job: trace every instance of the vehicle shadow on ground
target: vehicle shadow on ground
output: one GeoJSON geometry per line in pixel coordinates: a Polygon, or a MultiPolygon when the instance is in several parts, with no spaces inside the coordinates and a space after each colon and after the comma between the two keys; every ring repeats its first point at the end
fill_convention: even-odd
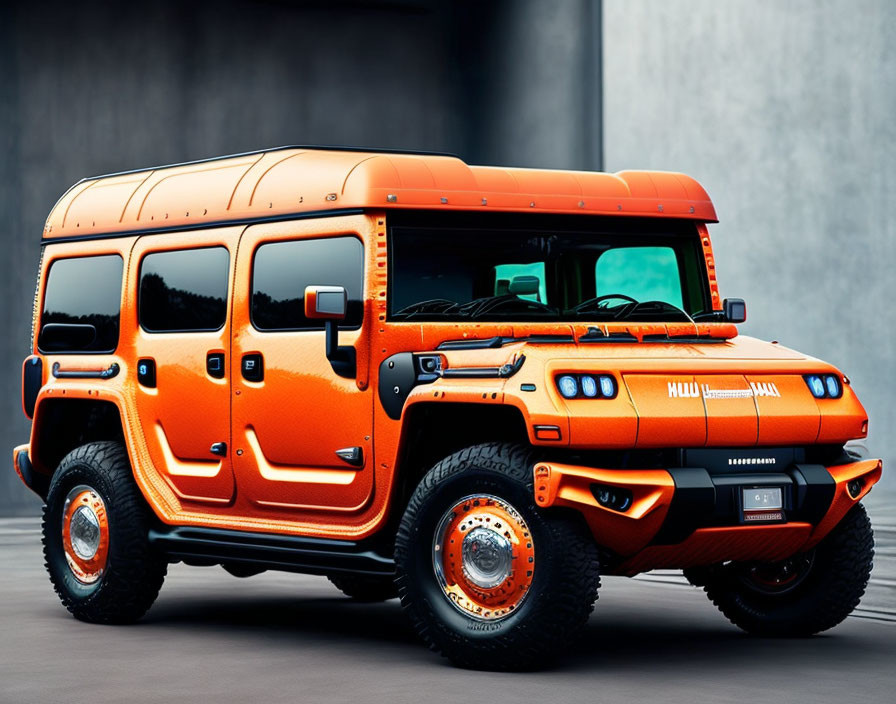
{"type": "MultiPolygon", "coordinates": [[[[669,614],[670,608],[653,602],[640,609],[596,612],[583,633],[550,669],[575,670],[680,670],[684,668],[742,668],[745,663],[776,667],[782,671],[798,669],[813,659],[836,661],[839,667],[848,667],[850,662],[865,662],[869,656],[888,657],[895,640],[882,641],[851,630],[847,634],[837,630],[813,638],[779,639],[749,637],[729,624],[708,603],[706,617],[690,623],[683,610],[669,614]]],[[[278,639],[278,648],[341,648],[348,640],[365,646],[362,650],[377,658],[377,645],[387,646],[393,657],[396,648],[400,650],[402,660],[447,662],[424,650],[396,600],[374,604],[359,603],[343,597],[321,598],[246,597],[191,597],[157,604],[142,621],[146,626],[198,630],[266,640],[278,639]]]]}

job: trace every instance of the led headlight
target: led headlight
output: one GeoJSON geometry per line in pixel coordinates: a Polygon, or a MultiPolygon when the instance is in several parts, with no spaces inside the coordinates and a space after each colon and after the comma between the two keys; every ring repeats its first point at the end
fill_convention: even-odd
{"type": "Polygon", "coordinates": [[[598,392],[598,385],[593,376],[584,375],[580,378],[582,393],[589,398],[593,398],[597,396],[598,392]]]}
{"type": "Polygon", "coordinates": [[[607,375],[601,375],[599,378],[601,393],[604,398],[615,398],[617,391],[616,383],[614,377],[607,375]]]}
{"type": "Polygon", "coordinates": [[[839,398],[842,393],[842,387],[840,381],[836,375],[826,375],[824,378],[824,382],[827,393],[831,398],[839,398]]]}
{"type": "Polygon", "coordinates": [[[817,398],[823,398],[825,395],[825,385],[820,376],[816,375],[810,375],[806,377],[806,382],[813,396],[817,398]]]}
{"type": "Polygon", "coordinates": [[[559,378],[557,383],[561,394],[568,399],[575,398],[578,394],[578,383],[575,377],[568,375],[564,375],[559,378]]]}
{"type": "Polygon", "coordinates": [[[562,396],[567,399],[583,398],[594,399],[614,399],[618,393],[618,386],[614,376],[607,374],[596,375],[586,374],[564,374],[556,378],[557,386],[562,396]]]}

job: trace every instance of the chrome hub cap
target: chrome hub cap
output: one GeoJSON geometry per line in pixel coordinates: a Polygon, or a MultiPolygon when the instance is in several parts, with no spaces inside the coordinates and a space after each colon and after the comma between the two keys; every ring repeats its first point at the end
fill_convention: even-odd
{"type": "Polygon", "coordinates": [[[75,553],[82,559],[89,560],[95,556],[99,548],[100,540],[99,520],[93,510],[87,506],[79,506],[72,515],[70,528],[72,547],[75,553]]]}
{"type": "Polygon", "coordinates": [[[511,542],[506,537],[484,527],[476,527],[469,531],[462,542],[462,566],[464,574],[474,584],[485,589],[490,589],[500,584],[507,579],[511,572],[513,555],[511,542]]]}

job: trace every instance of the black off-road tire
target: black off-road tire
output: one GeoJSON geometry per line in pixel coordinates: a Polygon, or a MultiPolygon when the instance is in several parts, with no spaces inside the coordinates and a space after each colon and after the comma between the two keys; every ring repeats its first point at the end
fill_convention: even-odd
{"type": "Polygon", "coordinates": [[[597,547],[580,516],[555,509],[543,510],[535,505],[533,487],[534,457],[530,448],[510,444],[494,443],[469,447],[442,460],[426,474],[411,497],[397,533],[395,553],[399,598],[417,633],[428,646],[462,668],[490,670],[530,670],[546,666],[568,647],[591,615],[600,583],[597,547]],[[534,544],[534,570],[527,596],[514,611],[498,621],[476,620],[452,605],[440,587],[433,565],[433,540],[440,519],[457,501],[473,494],[489,494],[513,505],[528,525],[534,544]]]}
{"type": "Polygon", "coordinates": [[[45,562],[53,586],[64,606],[79,620],[95,623],[114,624],[132,623],[142,617],[156,599],[167,572],[167,561],[153,549],[148,540],[151,512],[134,480],[126,450],[120,442],[105,441],[86,444],[67,454],[52,477],[43,516],[43,542],[45,562]],[[105,504],[109,533],[107,562],[103,573],[96,582],[85,584],[75,577],[66,560],[62,534],[63,509],[67,494],[78,485],[86,485],[95,491],[105,504]]]}
{"type": "Polygon", "coordinates": [[[751,587],[743,578],[743,566],[731,564],[715,569],[686,571],[686,575],[691,582],[704,588],[709,598],[731,622],[750,634],[772,637],[805,637],[830,629],[844,620],[858,605],[868,583],[873,563],[873,534],[871,524],[864,507],[859,503],[844,518],[806,557],[811,560],[811,566],[802,581],[789,591],[777,594],[764,593],[751,587]]]}
{"type": "Polygon", "coordinates": [[[330,575],[327,579],[345,595],[357,601],[369,603],[384,601],[398,597],[398,591],[393,577],[349,575],[330,575]]]}

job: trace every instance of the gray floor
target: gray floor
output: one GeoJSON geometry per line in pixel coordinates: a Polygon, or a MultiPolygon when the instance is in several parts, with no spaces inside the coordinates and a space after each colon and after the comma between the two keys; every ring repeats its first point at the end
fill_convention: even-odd
{"type": "Polygon", "coordinates": [[[140,625],[125,627],[90,626],[71,619],[58,603],[43,572],[37,522],[32,519],[0,519],[0,633],[0,702],[36,704],[43,702],[255,702],[458,702],[577,701],[732,702],[750,699],[816,702],[891,702],[896,680],[892,666],[896,643],[896,553],[896,522],[885,495],[870,501],[879,541],[874,581],[858,615],[824,636],[801,640],[766,640],[747,637],[728,624],[698,590],[682,585],[673,573],[656,573],[634,580],[606,578],[598,606],[585,634],[557,669],[533,674],[496,674],[459,671],[418,645],[396,601],[362,606],[344,598],[322,578],[272,573],[241,581],[216,568],[173,567],[158,602],[140,625]]]}

